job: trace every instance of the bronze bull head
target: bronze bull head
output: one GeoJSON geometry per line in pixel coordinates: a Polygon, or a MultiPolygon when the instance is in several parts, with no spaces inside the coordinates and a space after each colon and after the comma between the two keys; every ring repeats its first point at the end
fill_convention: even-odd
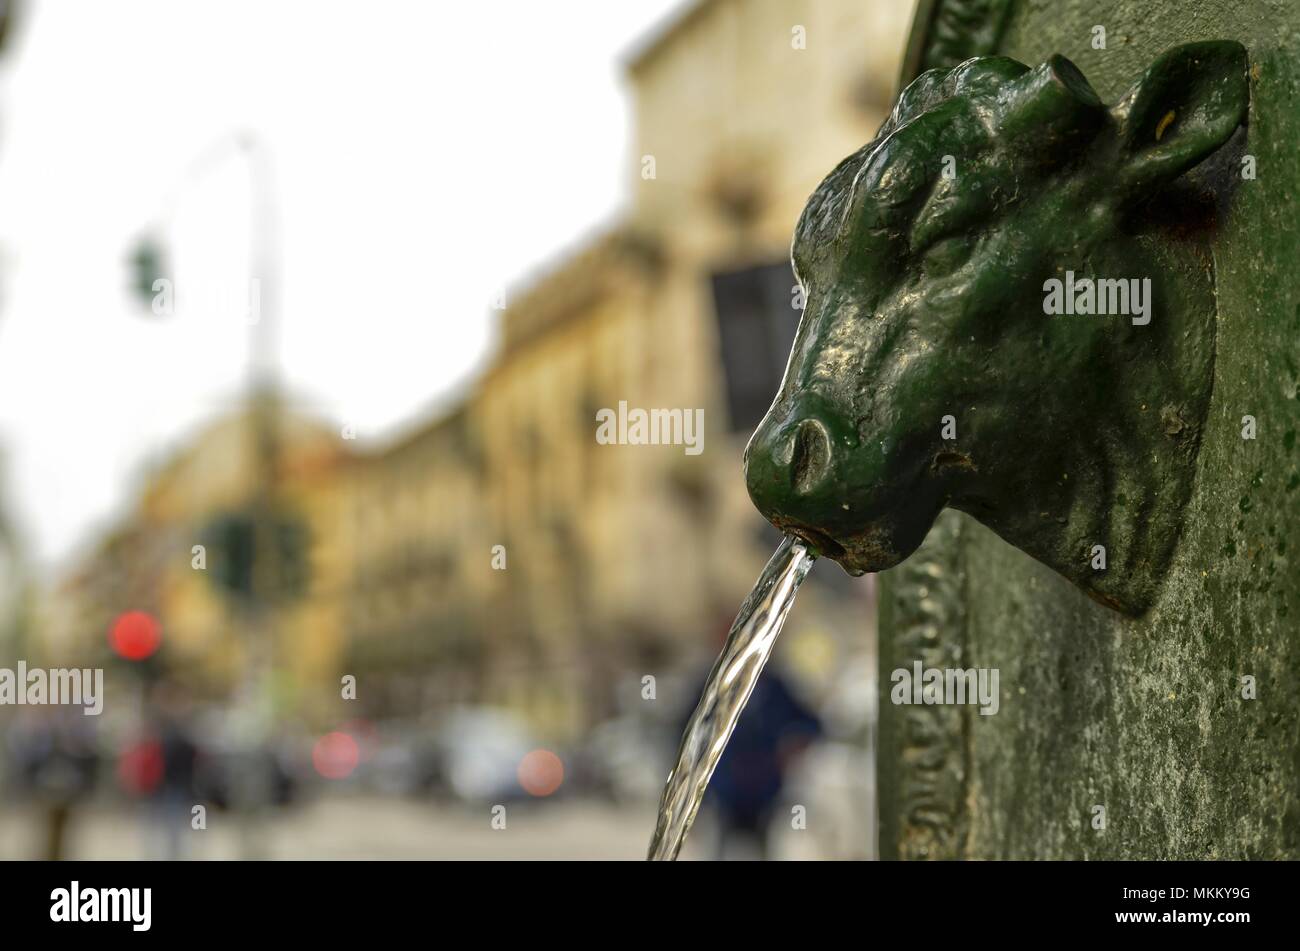
{"type": "Polygon", "coordinates": [[[1006,57],[975,58],[950,71],[931,70],[909,84],[875,140],[839,164],[813,193],[798,223],[791,255],[806,303],[781,389],[745,451],[750,496],[765,517],[855,574],[889,568],[915,551],[943,506],[966,512],[1113,608],[1135,616],[1149,607],[1177,544],[1211,394],[1216,319],[1211,248],[1214,197],[1225,190],[1184,175],[1223,147],[1246,120],[1249,99],[1246,51],[1234,41],[1182,45],[1162,55],[1114,106],[1106,107],[1074,64],[1058,55],[1034,70],[1006,57]]]}

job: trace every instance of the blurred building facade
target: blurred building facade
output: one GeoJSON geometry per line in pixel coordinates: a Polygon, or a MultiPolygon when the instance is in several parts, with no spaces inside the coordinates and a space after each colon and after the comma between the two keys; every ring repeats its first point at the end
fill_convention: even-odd
{"type": "MultiPolygon", "coordinates": [[[[800,308],[789,263],[790,235],[808,194],[835,163],[870,139],[891,105],[911,4],[821,1],[709,0],[687,6],[631,56],[626,66],[637,119],[629,171],[633,201],[620,222],[506,300],[500,352],[472,398],[485,452],[490,535],[478,545],[505,544],[510,566],[489,579],[497,636],[492,683],[503,700],[531,695],[530,718],[555,733],[570,734],[615,711],[618,675],[647,674],[712,657],[721,635],[778,540],[749,503],[741,471],[743,447],[779,383],[800,308]],[[691,456],[680,446],[601,445],[594,439],[598,409],[617,409],[621,401],[630,407],[704,409],[704,451],[691,456]]],[[[815,574],[788,633],[787,650],[814,685],[827,686],[844,654],[866,646],[870,623],[863,587],[829,565],[815,574]]]]}
{"type": "Polygon", "coordinates": [[[249,511],[268,482],[259,455],[253,409],[249,408],[214,420],[148,474],[132,512],[98,541],[42,600],[40,660],[47,663],[114,664],[107,637],[115,619],[125,611],[146,611],[162,623],[164,651],[149,664],[180,678],[198,699],[221,700],[242,688],[253,665],[271,664],[291,703],[314,707],[308,694],[299,699],[300,686],[334,676],[344,639],[343,610],[352,561],[344,505],[353,455],[335,427],[291,410],[275,410],[278,448],[272,490],[277,510],[302,522],[309,545],[304,555],[311,568],[308,589],[276,606],[268,626],[220,583],[225,553],[216,530],[223,518],[249,511]]]}
{"type": "MultiPolygon", "coordinates": [[[[800,311],[788,260],[790,234],[808,195],[831,166],[869,139],[887,111],[911,4],[845,0],[705,0],[688,6],[631,56],[626,69],[636,110],[630,207],[609,230],[503,301],[499,352],[461,403],[388,445],[355,451],[346,431],[285,412],[275,497],[306,519],[311,582],[303,595],[276,611],[274,661],[294,710],[322,725],[340,717],[338,678],[354,674],[363,714],[378,719],[407,717],[458,704],[487,704],[517,711],[541,735],[562,743],[615,714],[629,685],[706,661],[778,539],[747,499],[741,468],[744,443],[775,390],[800,311]],[[598,410],[631,407],[704,410],[703,452],[690,454],[680,445],[601,445],[595,438],[598,410]]],[[[191,560],[203,524],[254,496],[260,471],[249,453],[248,420],[239,414],[215,423],[149,479],[135,513],[109,533],[48,599],[49,647],[57,655],[60,638],[101,638],[114,613],[132,607],[158,612],[170,660],[215,693],[233,688],[242,660],[237,617],[191,560]]],[[[826,687],[871,632],[864,587],[829,564],[813,575],[782,649],[815,688],[826,687]]]]}

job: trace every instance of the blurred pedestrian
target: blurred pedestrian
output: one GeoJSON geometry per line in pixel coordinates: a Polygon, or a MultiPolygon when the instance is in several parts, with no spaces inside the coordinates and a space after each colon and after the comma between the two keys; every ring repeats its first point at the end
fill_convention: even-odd
{"type": "Polygon", "coordinates": [[[123,754],[120,766],[120,777],[127,788],[146,799],[145,832],[151,852],[158,858],[175,861],[184,858],[184,836],[190,825],[192,808],[197,798],[196,780],[199,749],[194,741],[189,719],[190,706],[184,689],[173,681],[163,680],[156,684],[151,692],[147,712],[146,739],[123,754]]]}
{"type": "Polygon", "coordinates": [[[16,723],[11,742],[19,783],[39,805],[43,814],[43,840],[40,856],[46,860],[55,861],[66,857],[67,831],[75,808],[85,800],[93,790],[97,764],[92,719],[85,717],[80,707],[45,706],[29,708],[29,712],[16,723]]]}
{"type": "MultiPolygon", "coordinates": [[[[824,731],[817,715],[799,700],[775,664],[771,664],[759,678],[712,777],[704,801],[716,817],[718,829],[716,858],[723,859],[738,852],[748,851],[760,860],[771,853],[768,833],[786,777],[795,759],[824,731]]],[[[703,678],[692,697],[697,698],[704,690],[703,678]]],[[[684,731],[686,718],[678,732],[684,731]]]]}

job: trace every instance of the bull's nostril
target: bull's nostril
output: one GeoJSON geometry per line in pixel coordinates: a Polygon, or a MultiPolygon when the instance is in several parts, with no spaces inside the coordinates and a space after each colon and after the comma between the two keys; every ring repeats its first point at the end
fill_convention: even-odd
{"type": "Polygon", "coordinates": [[[794,435],[791,462],[792,485],[798,493],[806,493],[812,490],[822,479],[829,465],[830,447],[828,434],[821,423],[812,419],[806,419],[799,424],[794,435]]]}

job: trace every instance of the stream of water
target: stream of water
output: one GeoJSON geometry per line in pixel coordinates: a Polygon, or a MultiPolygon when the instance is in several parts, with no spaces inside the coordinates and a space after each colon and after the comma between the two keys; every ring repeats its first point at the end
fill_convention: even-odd
{"type": "Polygon", "coordinates": [[[707,679],[703,694],[685,729],[674,766],[661,797],[655,832],[649,847],[648,860],[675,860],[696,816],[709,781],[756,682],[770,655],[800,586],[811,567],[815,557],[801,540],[787,535],[770,560],[737,615],[724,646],[707,679]]]}

